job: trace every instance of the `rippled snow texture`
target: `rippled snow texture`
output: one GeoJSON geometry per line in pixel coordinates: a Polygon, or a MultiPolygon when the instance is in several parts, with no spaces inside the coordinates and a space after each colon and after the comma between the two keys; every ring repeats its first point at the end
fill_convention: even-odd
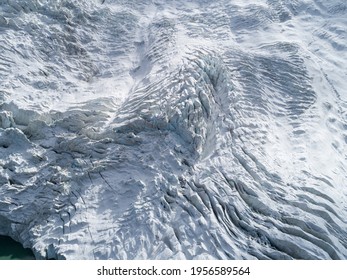
{"type": "Polygon", "coordinates": [[[0,0],[0,235],[9,235],[34,251],[36,258],[102,259],[347,259],[347,37],[347,4],[343,1],[298,0],[220,1],[62,0],[0,0]]]}

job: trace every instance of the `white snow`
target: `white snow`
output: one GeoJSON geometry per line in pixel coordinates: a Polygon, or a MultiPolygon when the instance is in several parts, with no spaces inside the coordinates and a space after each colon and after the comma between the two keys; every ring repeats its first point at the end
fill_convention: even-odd
{"type": "Polygon", "coordinates": [[[341,0],[328,1],[312,0],[205,1],[83,0],[79,1],[63,0],[0,0],[0,234],[10,236],[32,250],[37,258],[92,259],[347,259],[347,92],[347,4],[341,0]]]}

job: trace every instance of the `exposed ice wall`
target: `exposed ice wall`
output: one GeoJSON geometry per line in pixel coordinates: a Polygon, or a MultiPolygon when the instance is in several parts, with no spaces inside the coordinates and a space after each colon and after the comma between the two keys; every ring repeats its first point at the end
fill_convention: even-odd
{"type": "Polygon", "coordinates": [[[345,259],[347,255],[347,168],[346,57],[347,8],[343,1],[251,1],[102,1],[0,1],[0,234],[9,235],[33,250],[37,258],[100,259],[206,259],[268,259],[345,259]]]}

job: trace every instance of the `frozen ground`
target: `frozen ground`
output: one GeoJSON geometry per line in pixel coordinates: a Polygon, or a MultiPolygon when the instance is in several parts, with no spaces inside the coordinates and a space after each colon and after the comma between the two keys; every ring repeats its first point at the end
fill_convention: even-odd
{"type": "Polygon", "coordinates": [[[0,235],[9,235],[34,251],[36,258],[102,259],[347,259],[347,5],[345,0],[253,0],[186,1],[104,0],[0,0],[0,235]]]}

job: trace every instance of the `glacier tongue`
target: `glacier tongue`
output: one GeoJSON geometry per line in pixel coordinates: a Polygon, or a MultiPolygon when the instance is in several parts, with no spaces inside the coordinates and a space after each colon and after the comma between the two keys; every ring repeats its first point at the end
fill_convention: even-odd
{"type": "Polygon", "coordinates": [[[347,128],[346,63],[347,5],[342,1],[268,1],[147,1],[135,0],[77,1],[0,1],[0,235],[8,235],[32,249],[37,259],[347,259],[347,128]]]}

